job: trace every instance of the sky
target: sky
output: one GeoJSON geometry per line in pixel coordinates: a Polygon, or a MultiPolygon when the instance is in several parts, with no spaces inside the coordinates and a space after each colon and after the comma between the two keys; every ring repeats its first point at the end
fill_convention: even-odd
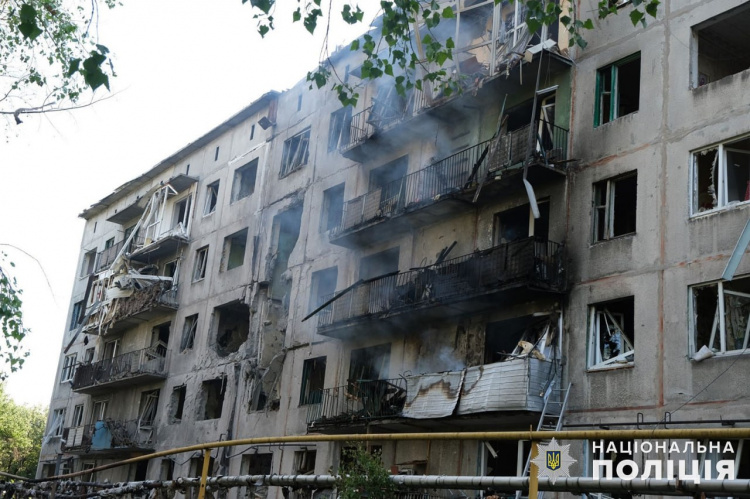
{"type": "MultiPolygon", "coordinates": [[[[84,222],[77,215],[127,181],[134,178],[230,117],[268,91],[289,89],[316,66],[321,57],[325,26],[319,26],[313,38],[300,24],[290,25],[291,11],[276,11],[276,30],[261,40],[249,5],[239,0],[123,0],[123,5],[102,13],[98,26],[99,41],[111,50],[117,75],[110,83],[111,91],[97,90],[95,105],[66,112],[24,116],[22,125],[9,124],[0,144],[0,249],[16,264],[14,274],[23,290],[24,323],[32,332],[23,342],[31,354],[20,372],[11,374],[6,381],[7,391],[17,403],[48,406],[51,396],[79,254],[84,222]]],[[[347,26],[341,21],[330,26],[329,47],[346,44],[366,28],[347,26]]],[[[377,13],[372,0],[362,0],[367,22],[377,13]]],[[[340,11],[341,0],[332,0],[334,13],[340,11]]],[[[286,1],[287,9],[298,3],[286,1]]]]}

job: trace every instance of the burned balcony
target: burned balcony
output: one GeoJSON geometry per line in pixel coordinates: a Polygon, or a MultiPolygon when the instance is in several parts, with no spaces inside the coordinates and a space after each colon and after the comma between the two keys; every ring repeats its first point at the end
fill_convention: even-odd
{"type": "Polygon", "coordinates": [[[485,189],[485,194],[494,193],[508,185],[508,177],[514,178],[518,186],[523,185],[514,174],[519,173],[527,160],[530,166],[528,173],[529,180],[536,185],[564,178],[567,155],[568,131],[545,121],[537,121],[533,129],[528,125],[467,148],[440,160],[425,168],[370,191],[345,203],[341,223],[331,231],[329,237],[331,243],[347,247],[355,247],[379,241],[396,233],[411,230],[415,218],[421,224],[428,224],[438,220],[446,214],[470,206],[480,185],[485,189]],[[535,148],[529,152],[529,133],[535,148]]]}
{"type": "Polygon", "coordinates": [[[551,241],[534,238],[526,238],[462,256],[420,269],[391,274],[361,282],[338,294],[318,315],[318,333],[336,338],[347,338],[356,333],[363,324],[369,321],[385,321],[408,329],[409,323],[427,318],[438,319],[451,315],[474,312],[501,305],[505,301],[527,299],[540,292],[562,293],[565,287],[563,245],[551,241]]]}
{"type": "Polygon", "coordinates": [[[166,346],[159,346],[133,351],[93,363],[83,363],[78,365],[72,383],[72,388],[75,392],[91,394],[110,390],[115,387],[136,385],[164,379],[166,379],[168,367],[166,346]]]}
{"type": "Polygon", "coordinates": [[[316,402],[308,406],[307,419],[308,431],[324,432],[348,431],[349,427],[377,421],[395,430],[400,425],[432,427],[432,420],[449,418],[454,422],[461,419],[470,419],[475,426],[497,427],[497,413],[505,413],[509,422],[535,421],[544,408],[546,397],[556,397],[556,390],[547,390],[556,383],[555,374],[559,368],[555,361],[526,356],[505,361],[471,367],[462,370],[409,376],[397,379],[351,382],[347,385],[323,390],[316,393],[316,402]]]}
{"type": "Polygon", "coordinates": [[[346,385],[321,390],[311,394],[312,403],[308,405],[307,422],[309,429],[319,429],[319,427],[333,427],[364,423],[371,420],[399,417],[403,409],[406,396],[406,382],[405,378],[384,380],[352,380],[346,385]]]}
{"type": "Polygon", "coordinates": [[[141,420],[121,421],[108,419],[104,421],[99,421],[87,425],[65,428],[61,439],[65,442],[62,446],[62,451],[69,454],[84,454],[101,458],[129,457],[153,452],[154,448],[155,434],[154,426],[143,424],[141,420]]]}

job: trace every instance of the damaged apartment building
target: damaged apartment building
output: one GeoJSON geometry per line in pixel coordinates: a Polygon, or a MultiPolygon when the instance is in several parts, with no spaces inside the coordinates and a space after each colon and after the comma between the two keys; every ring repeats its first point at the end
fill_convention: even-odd
{"type": "MultiPolygon", "coordinates": [[[[632,28],[627,1],[617,2],[620,15],[608,17],[586,34],[588,49],[569,47],[564,27],[554,24],[533,35],[526,27],[523,3],[456,0],[453,18],[443,20],[432,35],[456,41],[448,70],[464,91],[447,96],[431,85],[399,95],[388,81],[360,81],[361,54],[342,49],[329,61],[360,93],[357,107],[342,107],[333,92],[309,90],[304,80],[288,91],[267,93],[223,123],[82,212],[86,223],[38,475],[44,477],[189,444],[256,436],[499,430],[677,425],[747,424],[750,413],[747,400],[750,263],[738,242],[750,212],[750,41],[742,28],[750,18],[750,2],[664,0],[649,26],[632,28]],[[736,245],[739,264],[728,265],[736,245]]],[[[389,471],[405,474],[523,476],[530,443],[503,441],[372,442],[389,471]]],[[[223,448],[212,453],[211,474],[326,474],[339,468],[347,444],[332,442],[223,448]]],[[[96,480],[125,481],[199,475],[203,457],[197,453],[166,457],[97,473],[96,480]]],[[[237,497],[288,497],[279,487],[248,487],[229,492],[237,497]]],[[[572,446],[580,476],[591,475],[591,443],[572,446]]],[[[739,472],[750,477],[750,448],[735,448],[739,472]]],[[[596,1],[584,0],[563,6],[581,14],[596,11],[596,1]]],[[[293,497],[327,494],[299,489],[293,497]]]]}

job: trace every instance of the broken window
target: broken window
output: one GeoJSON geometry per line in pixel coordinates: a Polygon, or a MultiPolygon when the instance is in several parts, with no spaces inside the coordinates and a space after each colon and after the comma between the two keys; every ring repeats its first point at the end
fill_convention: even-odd
{"type": "Polygon", "coordinates": [[[504,477],[523,476],[525,464],[529,454],[531,446],[530,441],[486,441],[482,443],[484,450],[484,476],[504,477]]]}
{"type": "Polygon", "coordinates": [[[173,389],[170,401],[170,423],[180,423],[182,419],[183,415],[184,406],[186,398],[186,385],[182,385],[174,388],[173,389]]]}
{"type": "Polygon", "coordinates": [[[215,349],[218,355],[222,357],[238,351],[240,346],[247,340],[249,333],[249,326],[250,311],[248,305],[238,301],[223,305],[214,309],[214,321],[217,325],[215,349]]]}
{"type": "Polygon", "coordinates": [[[162,356],[166,356],[169,341],[171,325],[171,322],[167,322],[152,328],[150,347],[157,353],[162,356]]]}
{"type": "Polygon", "coordinates": [[[332,267],[312,273],[310,293],[309,312],[315,310],[327,300],[331,298],[336,289],[338,271],[337,267],[332,267]]]}
{"type": "Polygon", "coordinates": [[[636,229],[637,183],[637,172],[632,172],[622,176],[597,182],[593,186],[594,207],[593,212],[593,242],[601,241],[624,235],[635,233],[636,229]]]}
{"type": "Polygon", "coordinates": [[[257,168],[259,160],[256,158],[250,162],[236,169],[234,173],[231,198],[232,203],[249,196],[253,194],[255,186],[257,173],[257,168]]]}
{"type": "Polygon", "coordinates": [[[349,144],[350,140],[350,133],[352,117],[352,106],[346,106],[330,114],[331,115],[329,129],[328,152],[334,151],[349,144]]]}
{"type": "Polygon", "coordinates": [[[65,408],[53,410],[52,415],[50,422],[50,426],[46,436],[61,436],[63,432],[66,410],[65,408]]]}
{"type": "Polygon", "coordinates": [[[205,216],[213,213],[216,209],[217,204],[218,200],[218,196],[220,181],[218,180],[213,182],[206,187],[206,195],[203,215],[205,216]]]}
{"type": "Polygon", "coordinates": [[[540,200],[538,203],[540,218],[534,219],[530,204],[526,204],[495,214],[494,221],[494,233],[493,240],[495,245],[503,244],[533,236],[544,240],[548,239],[549,229],[549,200],[540,200]]]}
{"type": "Polygon", "coordinates": [[[198,314],[194,314],[185,318],[182,335],[180,350],[182,352],[193,348],[196,334],[198,319],[198,314]]]}
{"type": "Polygon", "coordinates": [[[191,205],[192,195],[188,195],[188,196],[175,203],[173,213],[173,219],[172,228],[180,227],[184,230],[188,227],[191,205]]]}
{"type": "Polygon", "coordinates": [[[65,356],[60,382],[64,382],[72,380],[74,376],[77,358],[77,354],[73,353],[65,356]]]}
{"type": "Polygon", "coordinates": [[[74,406],[74,410],[71,425],[73,427],[77,427],[81,426],[83,422],[84,410],[84,404],[79,404],[74,406]]]}
{"type": "Polygon", "coordinates": [[[230,270],[243,265],[244,261],[247,239],[248,229],[244,229],[228,236],[224,240],[224,246],[222,258],[223,262],[222,267],[226,270],[230,270]]]}
{"type": "Polygon", "coordinates": [[[303,450],[294,452],[294,470],[296,474],[313,474],[315,470],[316,450],[312,450],[303,449],[303,450]]]}
{"type": "Polygon", "coordinates": [[[389,367],[391,343],[376,346],[352,350],[350,357],[349,380],[350,384],[355,383],[361,380],[373,380],[386,379],[389,373],[389,367]]]}
{"type": "Polygon", "coordinates": [[[139,428],[149,427],[153,426],[156,417],[157,411],[159,394],[160,390],[156,389],[142,392],[141,395],[139,407],[139,415],[138,424],[139,428]]]}
{"type": "Polygon", "coordinates": [[[165,458],[161,460],[160,465],[159,480],[172,480],[174,475],[175,461],[171,458],[165,458]]]}
{"type": "Polygon", "coordinates": [[[310,128],[286,140],[283,145],[283,152],[281,169],[280,173],[280,177],[284,177],[308,163],[309,154],[310,128]]]}
{"type": "Polygon", "coordinates": [[[86,363],[92,363],[95,355],[95,348],[93,347],[92,347],[85,349],[83,362],[86,363]]]}
{"type": "Polygon", "coordinates": [[[363,258],[360,261],[359,277],[364,280],[369,279],[390,273],[398,271],[399,253],[399,247],[395,247],[363,258]]]}
{"type": "Polygon", "coordinates": [[[177,283],[179,264],[179,259],[165,263],[162,275],[166,277],[170,277],[174,280],[172,282],[174,287],[177,283]]]}
{"type": "Polygon", "coordinates": [[[272,249],[271,272],[271,290],[272,298],[280,300],[287,296],[291,288],[291,281],[286,273],[290,256],[296,245],[300,233],[302,213],[302,205],[298,204],[276,215],[273,220],[272,237],[273,244],[272,249]]]}
{"type": "Polygon", "coordinates": [[[205,420],[212,419],[216,419],[221,417],[226,387],[226,377],[223,376],[215,379],[204,381],[201,386],[200,402],[199,406],[201,410],[198,419],[205,420]]]}
{"type": "Polygon", "coordinates": [[[626,298],[590,306],[589,329],[588,368],[592,369],[628,365],[632,365],[634,361],[634,298],[631,296],[626,298]]]}
{"type": "Polygon", "coordinates": [[[721,353],[735,351],[744,351],[748,346],[748,329],[750,325],[750,278],[745,277],[728,281],[721,281],[706,285],[695,286],[691,288],[692,343],[691,348],[693,354],[705,346],[715,353],[721,353]]]}
{"type": "Polygon", "coordinates": [[[750,137],[745,137],[740,139],[723,143],[713,147],[692,153],[692,213],[697,214],[709,210],[731,206],[750,200],[750,137]]]}
{"type": "Polygon", "coordinates": [[[750,42],[745,33],[746,27],[750,21],[750,4],[745,3],[740,6],[692,27],[692,41],[691,45],[692,59],[691,70],[693,87],[698,87],[721,79],[727,76],[735,74],[750,68],[750,42]]]}
{"type": "MultiPolygon", "coordinates": [[[[256,449],[255,453],[243,454],[241,459],[240,472],[241,475],[271,475],[273,453],[258,453],[256,449]]],[[[240,488],[239,498],[256,499],[267,497],[268,491],[268,487],[264,485],[251,485],[251,486],[240,488]]]]}
{"type": "Polygon", "coordinates": [[[595,113],[595,121],[594,126],[599,126],[631,113],[638,111],[639,107],[640,79],[640,52],[616,62],[597,71],[595,113]]]}
{"type": "Polygon", "coordinates": [[[344,199],[344,190],[345,184],[341,183],[324,191],[323,196],[323,203],[321,221],[320,227],[321,231],[327,231],[338,227],[341,223],[343,213],[344,199]]]}
{"type": "Polygon", "coordinates": [[[318,403],[320,402],[325,379],[326,363],[326,356],[319,357],[305,360],[303,365],[302,380],[300,394],[300,400],[299,405],[304,405],[318,403]]]}
{"type": "Polygon", "coordinates": [[[201,248],[196,251],[196,255],[193,272],[193,282],[199,281],[205,278],[207,265],[208,246],[206,246],[201,248]]]}
{"type": "Polygon", "coordinates": [[[84,309],[84,301],[79,301],[74,303],[71,316],[71,320],[69,326],[69,330],[73,330],[73,329],[77,328],[82,318],[83,313],[84,309]]]}
{"type": "Polygon", "coordinates": [[[80,277],[84,277],[89,275],[93,273],[95,268],[96,254],[97,254],[96,250],[87,251],[84,255],[80,275],[80,277]]]}

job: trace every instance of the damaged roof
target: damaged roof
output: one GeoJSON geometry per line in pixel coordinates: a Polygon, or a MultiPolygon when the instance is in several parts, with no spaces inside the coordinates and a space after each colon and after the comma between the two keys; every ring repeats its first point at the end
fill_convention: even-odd
{"type": "Polygon", "coordinates": [[[160,162],[143,174],[127,182],[116,189],[110,194],[81,212],[79,217],[87,220],[99,214],[138,189],[164,172],[175,164],[206,145],[221,135],[238,125],[269,104],[281,94],[277,91],[269,91],[228,119],[202,136],[160,162]]]}

